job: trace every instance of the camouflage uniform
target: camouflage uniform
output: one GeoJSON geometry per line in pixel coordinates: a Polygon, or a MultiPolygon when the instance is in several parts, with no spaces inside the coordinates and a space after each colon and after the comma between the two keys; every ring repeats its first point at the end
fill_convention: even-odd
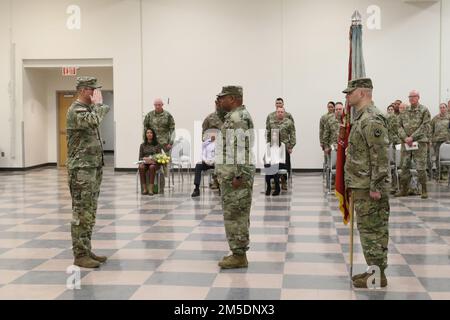
{"type": "MultiPolygon", "coordinates": [[[[206,117],[202,125],[202,131],[203,139],[206,139],[206,133],[207,131],[216,129],[220,131],[223,125],[224,117],[223,113],[221,111],[219,107],[216,112],[212,113],[206,117]]],[[[213,179],[214,183],[212,187],[214,189],[219,187],[218,184],[217,175],[213,173],[213,179]]]]}
{"type": "Polygon", "coordinates": [[[103,152],[99,129],[100,124],[110,108],[108,105],[86,105],[76,100],[69,109],[67,115],[67,136],[68,154],[67,165],[69,181],[69,186],[72,199],[72,203],[73,217],[71,223],[71,230],[73,250],[75,258],[87,256],[91,255],[91,243],[92,233],[96,218],[97,203],[100,191],[100,185],[102,180],[103,152]]]}
{"type": "Polygon", "coordinates": [[[406,109],[405,112],[400,114],[399,121],[399,136],[402,142],[401,167],[402,170],[400,180],[403,194],[410,184],[411,176],[411,162],[414,160],[418,174],[419,182],[422,186],[423,190],[426,191],[427,176],[426,172],[427,164],[427,153],[429,138],[430,113],[426,107],[420,104],[416,106],[411,106],[406,109]],[[415,142],[419,142],[419,149],[414,151],[406,151],[404,142],[407,137],[412,137],[415,142]]]}
{"type": "MultiPolygon", "coordinates": [[[[387,268],[389,232],[388,223],[390,211],[389,200],[387,185],[389,169],[388,150],[389,143],[387,123],[385,118],[372,103],[356,113],[349,138],[349,145],[347,151],[347,159],[345,165],[345,179],[346,187],[351,189],[361,243],[366,261],[369,266],[378,266],[383,271],[387,268]],[[370,198],[370,192],[380,192],[382,196],[378,202],[370,198]]],[[[370,79],[360,79],[350,82],[349,87],[361,85],[367,87],[371,86],[370,79]]]]}
{"type": "MultiPolygon", "coordinates": [[[[388,134],[390,146],[392,149],[393,154],[396,155],[396,150],[395,146],[402,143],[398,135],[398,127],[399,115],[394,114],[390,114],[386,117],[388,128],[388,134]]],[[[398,183],[397,178],[397,174],[396,176],[395,170],[392,170],[391,175],[391,193],[394,194],[397,190],[398,183]]],[[[395,161],[395,156],[393,160],[395,161]]]]}
{"type": "Polygon", "coordinates": [[[391,114],[386,117],[388,125],[388,132],[389,140],[390,144],[394,145],[394,146],[402,143],[402,142],[398,135],[399,115],[393,114],[391,114]]]}
{"type": "MultiPolygon", "coordinates": [[[[267,142],[270,142],[270,137],[271,123],[273,123],[277,118],[277,114],[276,112],[272,112],[267,116],[266,123],[266,130],[267,142]]],[[[289,112],[285,112],[285,119],[287,119],[291,120],[295,129],[295,121],[292,116],[289,112]]]]}
{"type": "Polygon", "coordinates": [[[439,164],[439,153],[441,145],[445,142],[450,141],[450,116],[447,112],[444,116],[438,115],[431,120],[431,138],[433,149],[433,155],[432,159],[438,169],[439,164]]]}
{"type": "MultiPolygon", "coordinates": [[[[222,203],[224,214],[224,222],[226,234],[230,249],[234,255],[243,255],[249,250],[249,237],[250,217],[255,169],[254,161],[251,151],[254,141],[253,132],[251,132],[252,137],[244,141],[239,139],[239,131],[247,132],[248,130],[253,131],[254,127],[251,116],[244,105],[226,114],[221,132],[222,134],[222,142],[218,141],[217,150],[223,150],[223,152],[216,152],[216,157],[219,155],[224,158],[216,161],[216,170],[221,188],[222,194],[222,203]],[[232,185],[233,179],[241,177],[243,184],[239,189],[235,190],[232,185]],[[237,155],[245,155],[245,161],[241,165],[237,155]],[[227,138],[227,131],[234,132],[235,136],[227,138]]],[[[224,94],[229,90],[241,87],[223,87],[224,94]]]]}
{"type": "Polygon", "coordinates": [[[340,128],[340,124],[338,119],[336,119],[336,116],[331,116],[326,119],[326,121],[324,127],[323,137],[323,141],[324,149],[330,149],[333,145],[336,149],[337,147],[338,141],[340,128]]]}
{"type": "Polygon", "coordinates": [[[330,117],[335,116],[334,112],[329,112],[321,117],[320,119],[319,132],[319,138],[321,147],[323,144],[324,146],[324,139],[325,127],[326,123],[330,117]]]}
{"type": "Polygon", "coordinates": [[[167,144],[173,145],[174,142],[175,124],[173,116],[166,110],[160,113],[158,113],[154,110],[147,114],[144,120],[144,141],[146,140],[145,133],[147,129],[151,128],[155,130],[159,144],[165,148],[164,150],[167,151],[166,146],[167,144]]]}
{"type": "Polygon", "coordinates": [[[205,133],[209,130],[214,129],[221,130],[223,124],[223,120],[220,118],[219,113],[217,110],[216,112],[212,113],[206,117],[202,125],[202,133],[204,137],[205,135],[205,133]]]}

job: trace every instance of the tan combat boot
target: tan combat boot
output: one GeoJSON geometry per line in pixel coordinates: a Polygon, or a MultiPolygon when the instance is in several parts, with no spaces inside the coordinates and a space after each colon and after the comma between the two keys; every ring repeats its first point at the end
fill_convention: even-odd
{"type": "Polygon", "coordinates": [[[408,195],[408,185],[404,183],[403,184],[402,182],[400,191],[395,194],[395,197],[407,197],[408,195]]]}
{"type": "Polygon", "coordinates": [[[107,257],[105,256],[98,256],[92,252],[90,252],[89,256],[93,259],[101,263],[105,263],[107,261],[107,257]]]}
{"type": "Polygon", "coordinates": [[[427,184],[425,183],[423,184],[422,185],[422,191],[421,198],[424,199],[428,199],[427,186],[427,184]]]}
{"type": "Polygon", "coordinates": [[[368,273],[367,272],[363,272],[365,273],[359,274],[352,276],[352,281],[354,281],[358,279],[366,277],[368,273]]]}
{"type": "MultiPolygon", "coordinates": [[[[365,273],[365,275],[363,278],[362,276],[357,278],[354,281],[352,277],[353,283],[353,285],[355,288],[368,289],[367,282],[372,275],[373,277],[373,275],[369,273],[365,273]]],[[[387,287],[387,279],[385,274],[383,270],[381,273],[381,279],[380,284],[381,288],[383,288],[387,287]]]]}
{"type": "Polygon", "coordinates": [[[287,191],[288,190],[286,177],[284,176],[282,176],[281,179],[281,187],[283,191],[287,191]]]}
{"type": "Polygon", "coordinates": [[[248,261],[246,255],[247,254],[242,255],[238,255],[234,254],[223,258],[222,261],[220,261],[218,265],[223,269],[230,269],[247,268],[248,266],[248,261]]]}
{"type": "Polygon", "coordinates": [[[96,268],[100,267],[100,262],[97,261],[93,259],[89,256],[85,256],[76,258],[75,259],[73,264],[80,267],[85,268],[96,268]]]}
{"type": "Polygon", "coordinates": [[[214,179],[212,184],[211,185],[211,190],[218,190],[219,188],[219,184],[217,180],[218,179],[214,179]]]}

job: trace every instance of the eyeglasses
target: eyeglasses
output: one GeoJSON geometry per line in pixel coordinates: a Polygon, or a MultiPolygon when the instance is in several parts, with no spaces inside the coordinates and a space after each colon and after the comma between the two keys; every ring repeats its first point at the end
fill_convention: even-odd
{"type": "Polygon", "coordinates": [[[411,98],[420,97],[417,95],[412,95],[414,96],[409,96],[409,98],[411,98]]]}

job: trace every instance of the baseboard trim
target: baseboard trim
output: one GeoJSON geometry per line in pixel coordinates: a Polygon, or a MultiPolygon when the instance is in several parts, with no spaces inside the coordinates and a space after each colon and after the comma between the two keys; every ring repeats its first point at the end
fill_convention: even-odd
{"type": "MultiPolygon", "coordinates": [[[[323,171],[323,169],[292,169],[293,173],[322,173],[323,171]]],[[[134,172],[134,174],[137,170],[137,168],[115,168],[114,171],[117,172],[134,172]]],[[[188,171],[188,169],[183,169],[181,170],[183,173],[187,173],[188,171]]],[[[256,172],[259,173],[261,172],[261,169],[256,169],[256,172]]],[[[192,172],[194,172],[194,168],[193,168],[189,170],[192,172]]],[[[175,169],[174,172],[178,172],[178,169],[175,169]]]]}
{"type": "Polygon", "coordinates": [[[0,167],[0,171],[7,172],[20,172],[32,170],[41,168],[50,167],[57,167],[57,163],[47,163],[43,164],[37,165],[34,166],[22,168],[16,167],[6,167],[4,168],[0,167]]]}

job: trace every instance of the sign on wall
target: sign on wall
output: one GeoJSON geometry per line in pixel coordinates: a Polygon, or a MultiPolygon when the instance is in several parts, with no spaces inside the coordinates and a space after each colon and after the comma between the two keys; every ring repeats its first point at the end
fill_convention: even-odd
{"type": "Polygon", "coordinates": [[[77,69],[79,68],[75,67],[63,67],[62,70],[62,76],[76,76],[77,74],[77,69]]]}

